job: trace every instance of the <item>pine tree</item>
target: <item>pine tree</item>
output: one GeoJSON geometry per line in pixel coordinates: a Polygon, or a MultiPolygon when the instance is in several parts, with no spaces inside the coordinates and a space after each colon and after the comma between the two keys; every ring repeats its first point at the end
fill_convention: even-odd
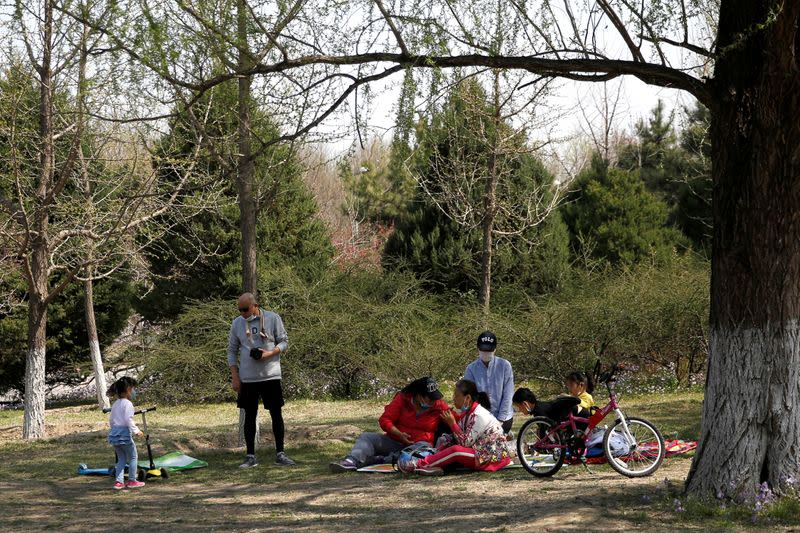
{"type": "MultiPolygon", "coordinates": [[[[237,149],[233,134],[236,130],[235,84],[230,83],[217,86],[204,97],[198,106],[206,109],[211,117],[202,131],[208,140],[202,145],[201,155],[195,163],[224,183],[223,195],[215,212],[189,221],[174,220],[176,231],[149,249],[149,263],[155,275],[145,295],[135,306],[146,319],[154,320],[175,317],[188,300],[217,297],[234,297],[241,292],[241,252],[236,188],[230,175],[226,175],[225,168],[235,168],[221,163],[235,161],[237,149]]],[[[302,180],[301,167],[290,147],[278,143],[261,152],[254,160],[257,204],[260,215],[257,219],[258,267],[262,280],[272,270],[283,267],[295,268],[305,278],[313,278],[315,273],[327,267],[333,255],[333,247],[323,222],[317,218],[317,204],[302,180]]],[[[172,123],[170,131],[161,142],[155,163],[161,173],[167,175],[175,171],[173,164],[184,161],[185,154],[192,153],[196,147],[196,128],[189,111],[184,109],[172,123]]],[[[251,126],[258,138],[267,139],[277,137],[277,127],[264,110],[255,109],[251,126]]]]}
{"type": "MultiPolygon", "coordinates": [[[[472,209],[483,209],[483,186],[460,189],[447,182],[463,179],[461,171],[466,160],[476,168],[487,168],[489,156],[485,144],[495,128],[491,104],[479,84],[472,82],[456,87],[443,108],[429,119],[418,123],[413,171],[424,186],[418,186],[407,217],[401,220],[385,246],[383,261],[388,268],[406,268],[426,277],[431,287],[476,293],[482,284],[481,259],[483,238],[481,224],[467,224],[459,220],[461,214],[472,209]],[[464,199],[458,213],[434,200],[446,191],[466,192],[472,196],[464,199]]],[[[492,269],[492,279],[499,285],[515,285],[530,293],[548,292],[560,283],[566,273],[568,257],[567,234],[557,213],[538,225],[525,228],[520,234],[509,236],[496,245],[492,269]]],[[[510,125],[500,122],[499,129],[516,145],[505,150],[506,156],[499,158],[503,178],[497,182],[497,201],[518,209],[526,209],[518,200],[536,192],[545,195],[554,178],[525,146],[526,140],[522,135],[515,135],[510,125]]],[[[545,205],[550,201],[547,196],[541,199],[545,205]]]]}
{"type": "Polygon", "coordinates": [[[647,189],[635,172],[610,166],[596,154],[589,168],[576,179],[580,189],[563,206],[564,217],[572,235],[572,246],[579,255],[589,255],[614,265],[631,264],[650,258],[663,261],[668,259],[673,249],[681,240],[679,232],[667,226],[668,206],[647,189]]]}

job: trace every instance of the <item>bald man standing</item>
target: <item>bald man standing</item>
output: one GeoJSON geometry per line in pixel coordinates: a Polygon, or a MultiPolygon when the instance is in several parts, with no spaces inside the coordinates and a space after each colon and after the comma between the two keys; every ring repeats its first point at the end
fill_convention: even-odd
{"type": "Polygon", "coordinates": [[[239,468],[249,468],[259,465],[255,455],[255,445],[256,423],[259,399],[270,413],[276,448],[276,465],[287,466],[296,464],[284,453],[284,424],[281,409],[284,403],[282,390],[280,356],[288,347],[288,336],[281,318],[278,314],[260,309],[252,293],[243,293],[238,301],[239,316],[233,320],[228,338],[227,357],[231,372],[232,389],[238,393],[237,406],[245,411],[244,433],[247,450],[247,456],[239,468]]]}

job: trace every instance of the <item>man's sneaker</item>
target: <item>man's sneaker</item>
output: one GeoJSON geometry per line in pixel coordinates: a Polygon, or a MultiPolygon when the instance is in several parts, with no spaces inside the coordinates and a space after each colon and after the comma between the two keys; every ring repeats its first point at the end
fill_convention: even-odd
{"type": "Polygon", "coordinates": [[[287,453],[283,452],[278,452],[276,456],[275,465],[282,466],[292,466],[297,464],[285,454],[287,453]]]}
{"type": "Polygon", "coordinates": [[[439,467],[422,467],[414,469],[415,474],[427,476],[440,476],[444,474],[444,470],[439,467]]]}
{"type": "Polygon", "coordinates": [[[239,467],[241,469],[246,469],[254,467],[258,465],[257,459],[256,459],[255,455],[247,455],[244,461],[239,467]]]}
{"type": "Polygon", "coordinates": [[[135,481],[128,481],[125,485],[126,488],[140,488],[146,485],[144,484],[146,483],[138,481],[134,480],[135,481]]]}
{"type": "Polygon", "coordinates": [[[125,484],[124,484],[121,482],[115,482],[112,488],[115,490],[120,490],[125,488],[125,484]]]}
{"type": "Polygon", "coordinates": [[[337,462],[330,463],[329,467],[332,472],[336,473],[340,472],[353,471],[357,470],[357,465],[353,458],[347,457],[337,462]]]}
{"type": "Polygon", "coordinates": [[[417,460],[413,458],[400,458],[397,463],[397,467],[401,472],[406,473],[410,473],[414,472],[416,468],[417,460]]]}

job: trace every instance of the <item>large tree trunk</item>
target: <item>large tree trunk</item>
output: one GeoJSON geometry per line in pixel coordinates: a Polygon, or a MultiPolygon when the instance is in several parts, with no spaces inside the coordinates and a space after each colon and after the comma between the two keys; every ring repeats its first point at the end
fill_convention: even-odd
{"type": "Polygon", "coordinates": [[[40,166],[34,204],[31,253],[27,275],[28,293],[28,351],[26,360],[23,435],[23,439],[35,439],[44,437],[46,333],[47,315],[49,249],[47,235],[49,223],[48,201],[52,190],[54,165],[53,112],[52,97],[53,93],[51,63],[53,12],[52,2],[46,1],[44,7],[44,25],[42,62],[38,70],[40,85],[40,119],[39,130],[40,166]]]}
{"type": "Polygon", "coordinates": [[[47,308],[40,297],[32,296],[29,301],[28,314],[28,350],[26,359],[24,405],[23,434],[23,439],[36,439],[45,437],[45,369],[47,308]]]}
{"type": "Polygon", "coordinates": [[[714,86],[718,96],[712,122],[714,196],[714,237],[711,289],[710,348],[700,447],[686,483],[689,493],[741,499],[752,498],[759,484],[766,481],[774,490],[784,489],[788,478],[798,479],[800,472],[800,322],[800,94],[800,39],[797,26],[800,2],[784,2],[774,21],[770,21],[770,9],[779,9],[774,1],[743,0],[724,2],[720,18],[718,59],[714,86]],[[769,21],[756,31],[756,21],[769,21]]]}
{"type": "Polygon", "coordinates": [[[90,353],[94,372],[98,405],[101,409],[111,406],[106,392],[107,388],[105,377],[105,372],[99,342],[93,305],[93,284],[90,273],[87,273],[87,279],[84,283],[85,317],[90,353]]]}
{"type": "MultiPolygon", "coordinates": [[[[238,81],[238,154],[237,177],[238,200],[240,211],[240,225],[242,240],[242,282],[244,291],[253,293],[257,298],[256,227],[256,203],[253,195],[254,165],[251,148],[251,76],[239,76],[238,81]]],[[[240,70],[245,70],[249,68],[251,61],[248,54],[247,35],[247,8],[245,0],[238,0],[237,30],[240,49],[238,64],[240,70]]]]}

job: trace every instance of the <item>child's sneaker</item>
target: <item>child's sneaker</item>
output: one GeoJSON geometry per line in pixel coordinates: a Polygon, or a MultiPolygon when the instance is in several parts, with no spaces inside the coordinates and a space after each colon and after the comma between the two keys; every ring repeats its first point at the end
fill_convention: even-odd
{"type": "Polygon", "coordinates": [[[444,475],[444,470],[439,467],[418,467],[420,468],[415,468],[414,473],[419,475],[428,476],[440,476],[444,475]]]}
{"type": "Polygon", "coordinates": [[[124,484],[121,482],[115,482],[115,483],[112,488],[115,490],[120,490],[125,488],[125,484],[124,484]]]}
{"type": "Polygon", "coordinates": [[[138,481],[134,480],[135,481],[128,481],[125,485],[126,488],[140,488],[146,485],[144,484],[146,483],[138,481]]]}

